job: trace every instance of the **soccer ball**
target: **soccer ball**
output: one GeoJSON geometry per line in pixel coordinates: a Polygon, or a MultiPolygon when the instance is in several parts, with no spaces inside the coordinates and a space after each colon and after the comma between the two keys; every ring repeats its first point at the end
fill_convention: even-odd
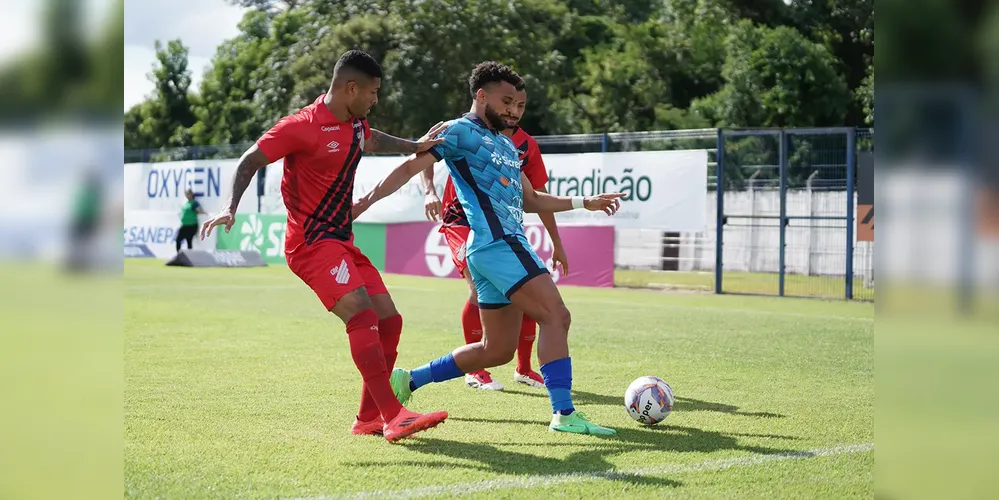
{"type": "Polygon", "coordinates": [[[667,383],[658,377],[652,376],[645,376],[637,379],[631,383],[626,392],[624,399],[625,407],[632,418],[643,424],[654,425],[666,419],[672,410],[675,401],[673,391],[667,383]]]}

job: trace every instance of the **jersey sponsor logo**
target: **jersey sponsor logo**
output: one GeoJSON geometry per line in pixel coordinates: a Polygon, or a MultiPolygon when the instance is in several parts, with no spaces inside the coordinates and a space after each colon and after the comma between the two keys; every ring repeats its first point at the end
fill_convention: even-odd
{"type": "Polygon", "coordinates": [[[337,283],[342,285],[348,283],[350,278],[350,275],[347,263],[344,258],[339,265],[334,267],[330,270],[330,274],[336,278],[334,278],[337,283]]]}
{"type": "Polygon", "coordinates": [[[329,148],[328,152],[330,153],[339,152],[339,148],[340,144],[337,141],[333,140],[335,141],[330,141],[327,145],[328,149],[329,148]]]}
{"type": "Polygon", "coordinates": [[[497,151],[493,151],[491,155],[491,161],[495,164],[499,166],[505,165],[509,167],[515,168],[519,170],[521,163],[519,158],[512,158],[508,157],[497,151]]]}
{"type": "Polygon", "coordinates": [[[337,131],[341,130],[339,125],[334,125],[336,126],[325,126],[321,127],[321,131],[324,132],[328,132],[337,131]]]}
{"type": "Polygon", "coordinates": [[[505,176],[501,175],[499,179],[501,184],[505,187],[509,187],[510,185],[510,179],[505,176]]]}

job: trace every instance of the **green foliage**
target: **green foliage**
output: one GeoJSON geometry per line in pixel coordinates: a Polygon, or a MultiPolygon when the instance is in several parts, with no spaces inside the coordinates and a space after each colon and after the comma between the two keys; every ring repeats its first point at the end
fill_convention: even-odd
{"type": "MultiPolygon", "coordinates": [[[[195,121],[187,126],[179,106],[164,114],[160,94],[126,114],[127,133],[147,147],[190,144],[244,143],[253,141],[277,119],[308,104],[328,88],[333,66],[341,53],[352,48],[365,49],[381,61],[385,72],[379,102],[371,114],[372,125],[400,136],[416,137],[438,120],[451,118],[469,109],[467,75],[482,60],[497,60],[514,66],[527,80],[529,103],[522,125],[534,134],[697,128],[719,125],[778,126],[863,124],[867,68],[873,65],[873,4],[871,0],[830,1],[736,0],[345,0],[334,3],[317,0],[230,0],[250,9],[240,25],[240,35],[221,44],[197,92],[197,103],[188,99],[195,121]]],[[[171,104],[184,102],[179,95],[170,94],[171,104]]],[[[173,59],[164,76],[176,74],[173,59]]]]}
{"type": "Polygon", "coordinates": [[[153,97],[145,102],[130,109],[125,115],[126,128],[124,141],[126,149],[169,146],[176,147],[192,145],[192,132],[188,129],[196,124],[196,116],[192,107],[197,99],[190,96],[191,75],[188,66],[188,49],[178,40],[173,40],[164,45],[156,41],[156,51],[157,63],[149,77],[155,84],[153,97]]]}
{"type": "Polygon", "coordinates": [[[723,71],[725,87],[711,99],[699,102],[695,108],[720,125],[747,127],[756,126],[779,127],[835,126],[843,123],[850,94],[843,77],[837,70],[838,62],[823,45],[810,41],[793,28],[784,26],[773,28],[761,27],[744,20],[733,28],[726,42],[727,56],[723,71]]]}

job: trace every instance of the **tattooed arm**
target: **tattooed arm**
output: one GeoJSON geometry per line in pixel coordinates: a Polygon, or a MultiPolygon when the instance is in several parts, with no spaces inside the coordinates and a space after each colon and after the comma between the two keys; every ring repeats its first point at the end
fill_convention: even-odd
{"type": "Polygon", "coordinates": [[[241,198],[257,171],[271,163],[255,143],[247,150],[241,158],[230,186],[230,196],[226,205],[231,212],[235,213],[241,198]]]}
{"type": "Polygon", "coordinates": [[[375,153],[388,153],[411,154],[417,152],[417,142],[407,140],[392,136],[372,128],[370,138],[364,142],[364,152],[375,153]]]}
{"type": "Polygon", "coordinates": [[[434,139],[438,134],[446,128],[445,122],[438,122],[422,137],[416,141],[411,141],[392,136],[373,128],[370,131],[370,136],[365,142],[364,151],[371,153],[389,153],[406,154],[421,153],[440,143],[444,139],[434,139]]]}
{"type": "Polygon", "coordinates": [[[228,233],[235,221],[235,214],[241,198],[257,171],[271,163],[255,143],[241,157],[229,189],[230,195],[221,212],[210,219],[203,224],[201,232],[202,239],[210,235],[215,226],[224,225],[224,229],[228,233]]]}

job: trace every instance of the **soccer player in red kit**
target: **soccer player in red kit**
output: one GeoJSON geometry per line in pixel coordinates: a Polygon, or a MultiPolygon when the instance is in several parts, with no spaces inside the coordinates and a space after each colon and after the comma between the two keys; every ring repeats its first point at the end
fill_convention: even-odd
{"type": "Polygon", "coordinates": [[[402,326],[402,320],[377,270],[353,243],[351,212],[355,171],[363,152],[406,153],[423,152],[441,141],[433,139],[444,127],[439,123],[417,142],[400,139],[369,128],[366,117],[371,107],[377,103],[382,74],[380,65],[369,55],[357,49],[345,53],[336,64],[329,91],[298,112],[281,119],[243,154],[233,180],[231,197],[225,208],[202,226],[202,238],[210,234],[213,227],[222,225],[228,233],[235,221],[234,217],[240,198],[258,169],[284,158],[284,171],[280,189],[288,212],[285,250],[288,267],[314,291],[326,309],[338,316],[345,323],[352,358],[363,379],[362,396],[359,412],[351,430],[355,434],[380,434],[391,442],[436,426],[448,417],[446,411],[420,415],[404,408],[394,394],[389,382],[389,374],[395,362],[402,326]]]}
{"type": "MultiPolygon", "coordinates": [[[[462,312],[461,322],[466,345],[481,341],[483,332],[478,306],[476,289],[467,270],[465,251],[470,230],[468,220],[457,198],[453,182],[449,175],[443,194],[443,201],[438,197],[433,180],[433,167],[422,172],[422,179],[426,194],[426,214],[429,220],[442,220],[441,230],[449,246],[453,261],[462,277],[467,281],[470,293],[462,312]]],[[[521,168],[536,191],[547,192],[548,175],[536,140],[519,126],[526,104],[526,90],[518,90],[516,104],[502,118],[509,127],[501,132],[511,139],[520,153],[521,168]]],[[[543,377],[532,369],[531,362],[537,331],[537,322],[525,315],[522,322],[516,357],[517,362],[513,378],[515,382],[539,388],[545,388],[543,377]]],[[[553,267],[560,267],[563,275],[568,273],[567,260],[553,213],[538,213],[539,217],[550,236],[553,246],[553,267]]],[[[480,370],[465,375],[465,382],[470,387],[488,390],[503,390],[504,386],[493,379],[488,371],[480,370]]]]}

